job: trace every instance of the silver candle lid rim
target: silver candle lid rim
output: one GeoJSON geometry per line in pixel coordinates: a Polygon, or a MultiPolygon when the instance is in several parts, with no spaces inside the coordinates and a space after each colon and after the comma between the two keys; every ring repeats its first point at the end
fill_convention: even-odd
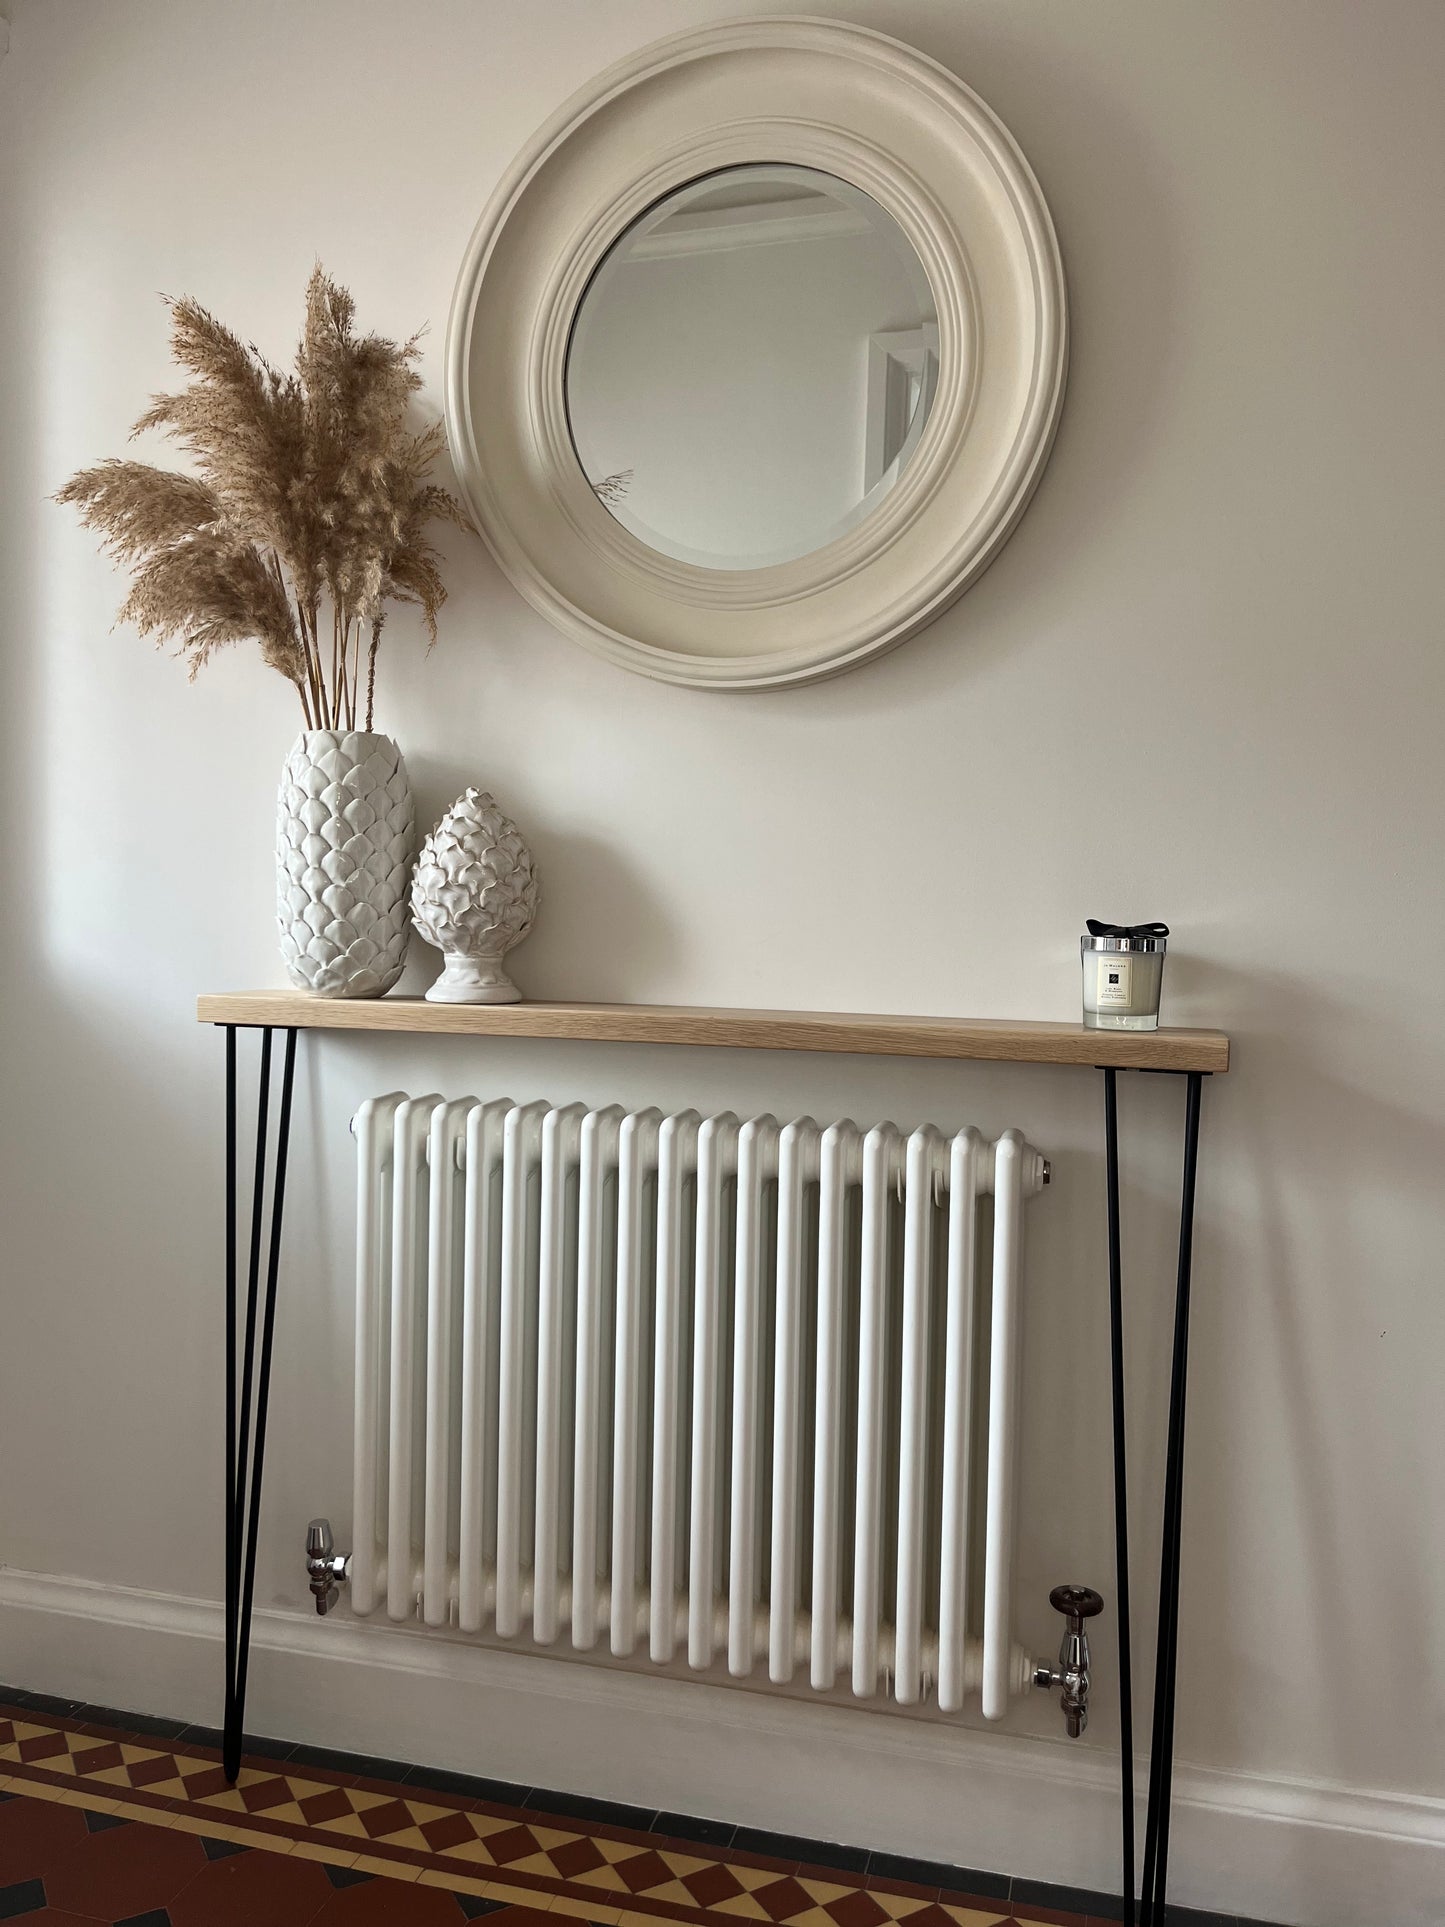
{"type": "Polygon", "coordinates": [[[1167,949],[1167,937],[1107,937],[1085,934],[1081,939],[1081,951],[1086,954],[1092,952],[1117,953],[1164,953],[1167,949]]]}

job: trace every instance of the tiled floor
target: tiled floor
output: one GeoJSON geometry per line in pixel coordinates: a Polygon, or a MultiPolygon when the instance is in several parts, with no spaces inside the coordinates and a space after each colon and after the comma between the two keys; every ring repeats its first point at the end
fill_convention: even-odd
{"type": "MultiPolygon", "coordinates": [[[[893,1927],[1097,1927],[1120,1916],[1109,1897],[741,1829],[303,1747],[254,1743],[235,1787],[227,1786],[212,1733],[0,1688],[0,1918],[66,1927],[365,1927],[444,1927],[494,1914],[498,1927],[560,1927],[893,1927]]],[[[1190,1927],[1250,1927],[1224,1916],[1180,1912],[1190,1927]]]]}

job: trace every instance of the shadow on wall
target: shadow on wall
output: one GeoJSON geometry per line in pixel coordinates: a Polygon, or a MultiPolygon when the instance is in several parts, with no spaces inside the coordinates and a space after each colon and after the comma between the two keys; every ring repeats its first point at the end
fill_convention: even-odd
{"type": "MultiPolygon", "coordinates": [[[[1210,1158],[1227,1154],[1241,1190],[1229,1215],[1213,1213],[1211,1280],[1218,1282],[1221,1363],[1262,1387],[1282,1449],[1268,1466],[1229,1465],[1230,1439],[1219,1464],[1194,1466],[1194,1486],[1225,1569],[1192,1574],[1222,1622],[1218,1646],[1246,1686],[1231,1705],[1277,1706],[1282,1671],[1257,1645],[1259,1617],[1247,1611],[1252,1579],[1241,1531],[1218,1510],[1252,1483],[1274,1488],[1267,1514],[1296,1548],[1295,1616],[1275,1629],[1279,1642],[1308,1652],[1319,1688],[1311,1706],[1291,1708],[1290,1724],[1314,1725],[1313,1757],[1330,1759],[1333,1735],[1404,1730],[1420,1715],[1417,1662],[1436,1644],[1438,1611],[1413,1548],[1421,1539],[1420,1495],[1439,1468],[1405,1462],[1363,1496],[1346,1488],[1360,1476],[1355,1411],[1322,1391],[1345,1375],[1320,1354],[1324,1345],[1352,1346],[1360,1411],[1379,1410],[1393,1345],[1426,1343],[1423,1333],[1392,1329],[1404,1283],[1379,1270],[1380,1220],[1424,1213],[1445,1169],[1445,1133],[1434,1120],[1355,1081],[1321,1066],[1324,1050],[1377,1067],[1399,1064],[1404,1090],[1417,1074],[1404,1030],[1370,1008],[1363,980],[1357,1000],[1323,995],[1300,979],[1194,963],[1216,1008],[1229,1008],[1236,1053],[1226,1138],[1205,1148],[1200,1195],[1208,1197],[1210,1158]],[[1363,1504],[1373,1514],[1375,1558],[1347,1535],[1363,1504]],[[1321,1173],[1317,1184],[1287,1188],[1275,1175],[1291,1166],[1321,1173]],[[1237,1350],[1251,1325],[1269,1337],[1252,1359],[1237,1350]],[[1331,1276],[1349,1285],[1323,1315],[1319,1300],[1331,1276]],[[1263,1295],[1262,1309],[1241,1302],[1241,1292],[1263,1295]]],[[[1376,1784],[1391,1785],[1390,1761],[1379,1761],[1376,1784]]],[[[1342,1777],[1358,1779],[1358,1761],[1341,1760],[1342,1777]]]]}
{"type": "MultiPolygon", "coordinates": [[[[625,854],[602,837],[547,827],[534,805],[518,825],[534,856],[541,887],[541,903],[534,932],[512,953],[508,968],[527,999],[645,1001],[653,988],[676,979],[686,949],[664,903],[625,854]]],[[[408,760],[417,799],[417,839],[424,837],[469,784],[487,787],[478,765],[417,756],[408,760]]],[[[414,933],[401,989],[420,993],[440,972],[440,954],[414,933]]],[[[496,798],[504,811],[512,812],[508,797],[496,798]]]]}
{"type": "MultiPolygon", "coordinates": [[[[138,1582],[183,1548],[186,1525],[167,1507],[136,1507],[135,1492],[164,1488],[181,1437],[202,1412],[211,1387],[198,1385],[195,1363],[208,1339],[209,1306],[192,1287],[213,1257],[184,1203],[211,1178],[212,1116],[200,1117],[192,1066],[201,1048],[190,996],[173,997],[166,972],[139,969],[113,916],[98,854],[114,825],[104,750],[88,759],[85,781],[60,802],[82,831],[58,858],[58,775],[87,731],[112,748],[118,735],[97,680],[64,684],[64,654],[89,618],[86,591],[56,565],[68,517],[46,497],[63,480],[51,453],[85,391],[59,349],[63,243],[37,215],[44,199],[16,179],[7,272],[0,276],[0,327],[28,378],[10,384],[0,409],[4,510],[0,517],[0,711],[7,729],[0,779],[3,802],[9,1017],[0,1067],[6,1126],[0,1185],[7,1281],[0,1395],[6,1464],[26,1467],[7,1525],[5,1563],[53,1571],[73,1570],[77,1515],[96,1523],[97,1568],[138,1582]],[[107,1421],[113,1412],[158,1413],[135,1450],[114,1448],[107,1421]],[[162,1317],[138,1316],[129,1287],[136,1276],[155,1276],[162,1317]],[[123,1519],[125,1544],[118,1562],[112,1522],[123,1519]],[[86,813],[107,835],[85,838],[86,813]]],[[[206,1431],[194,1449],[219,1482],[222,1440],[206,1431]]],[[[95,626],[98,648],[107,647],[114,602],[95,626]]]]}

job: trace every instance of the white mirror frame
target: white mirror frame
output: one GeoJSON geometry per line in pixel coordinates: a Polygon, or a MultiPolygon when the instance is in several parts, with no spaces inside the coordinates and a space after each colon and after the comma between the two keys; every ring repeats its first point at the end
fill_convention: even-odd
{"type": "Polygon", "coordinates": [[[932,620],[982,573],[1010,535],[1036,487],[1057,427],[1068,367],[1066,293],[1058,242],[1039,186],[1011,136],[982,101],[938,64],[880,34],[835,22],[789,18],[738,21],[666,38],[616,65],[573,98],[539,131],[499,185],[473,234],[456,287],[446,343],[446,419],[457,476],[492,554],[520,592],[557,627],[618,666],[694,687],[757,689],[817,681],[891,649],[932,620]],[[933,407],[905,473],[876,508],[845,534],[803,558],[749,572],[709,570],[653,552],[612,517],[586,480],[570,439],[564,381],[571,324],[593,273],[616,239],[656,200],[703,174],[752,162],[792,163],[834,174],[872,196],[899,224],[921,258],[937,300],[939,370],[933,407]]]}

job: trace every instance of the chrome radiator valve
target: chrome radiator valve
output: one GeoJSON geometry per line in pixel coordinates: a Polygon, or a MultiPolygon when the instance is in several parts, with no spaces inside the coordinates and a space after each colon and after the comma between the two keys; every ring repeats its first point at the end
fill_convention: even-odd
{"type": "Polygon", "coordinates": [[[336,1555],[329,1518],[318,1518],[310,1521],[307,1530],[306,1561],[309,1585],[315,1599],[317,1614],[324,1615],[339,1601],[339,1586],[347,1580],[348,1555],[336,1555]]]}
{"type": "Polygon", "coordinates": [[[1054,1588],[1050,1594],[1050,1605],[1066,1616],[1066,1626],[1060,1649],[1057,1669],[1039,1665],[1035,1670],[1032,1683],[1044,1689],[1061,1688],[1060,1702],[1069,1737],[1077,1738],[1086,1728],[1090,1685],[1090,1649],[1084,1622],[1103,1611],[1104,1601],[1098,1593],[1086,1587],[1066,1585],[1054,1588]]]}

